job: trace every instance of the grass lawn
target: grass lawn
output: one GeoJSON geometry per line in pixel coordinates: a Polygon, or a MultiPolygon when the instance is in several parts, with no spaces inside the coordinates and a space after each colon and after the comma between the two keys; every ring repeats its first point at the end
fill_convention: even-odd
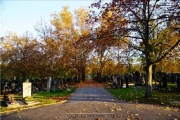
{"type": "Polygon", "coordinates": [[[108,89],[109,92],[113,95],[118,98],[129,102],[133,102],[144,103],[153,104],[170,105],[180,107],[180,92],[167,92],[160,90],[153,90],[152,92],[152,96],[151,98],[147,98],[143,97],[145,96],[145,87],[143,86],[138,90],[137,91],[135,87],[131,87],[126,89],[127,88],[112,89],[108,89]],[[178,101],[178,105],[177,103],[178,101]]]}
{"type": "Polygon", "coordinates": [[[74,87],[72,88],[67,91],[61,91],[47,92],[41,92],[34,94],[33,95],[33,99],[35,99],[39,101],[40,102],[42,103],[40,104],[48,104],[57,102],[67,99],[67,97],[70,97],[68,96],[76,90],[76,88],[74,87]]]}

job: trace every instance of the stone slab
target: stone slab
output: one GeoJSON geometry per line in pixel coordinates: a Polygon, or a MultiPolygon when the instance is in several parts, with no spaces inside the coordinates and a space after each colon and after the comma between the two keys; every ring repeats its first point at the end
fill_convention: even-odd
{"type": "Polygon", "coordinates": [[[31,88],[32,84],[29,82],[24,82],[23,85],[23,98],[27,97],[27,96],[31,97],[31,88]]]}

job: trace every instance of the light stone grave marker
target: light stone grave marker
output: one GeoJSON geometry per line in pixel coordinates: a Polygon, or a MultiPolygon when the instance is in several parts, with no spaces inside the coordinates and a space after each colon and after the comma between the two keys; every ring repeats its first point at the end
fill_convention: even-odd
{"type": "Polygon", "coordinates": [[[28,82],[23,82],[23,98],[27,97],[27,96],[31,97],[31,87],[32,83],[28,82]]]}
{"type": "Polygon", "coordinates": [[[51,88],[51,84],[52,78],[49,76],[47,80],[47,91],[49,92],[51,88]]]}

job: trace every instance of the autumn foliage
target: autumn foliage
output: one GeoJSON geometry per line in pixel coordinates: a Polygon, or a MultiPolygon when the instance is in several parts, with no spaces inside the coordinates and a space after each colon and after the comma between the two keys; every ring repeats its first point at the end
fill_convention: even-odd
{"type": "Polygon", "coordinates": [[[180,49],[179,44],[180,40],[179,31],[179,14],[180,10],[178,1],[173,1],[169,0],[166,5],[163,0],[113,0],[112,2],[106,3],[99,1],[89,6],[89,9],[81,8],[77,9],[74,13],[70,12],[68,7],[63,7],[59,13],[53,13],[50,23],[45,23],[43,20],[39,22],[35,28],[39,36],[34,38],[27,34],[25,36],[21,37],[11,33],[1,38],[2,44],[1,54],[2,66],[2,79],[8,79],[15,76],[19,76],[23,79],[34,77],[43,78],[50,76],[54,78],[71,77],[77,76],[81,81],[85,81],[86,73],[91,74],[101,82],[101,76],[107,75],[108,76],[115,74],[123,74],[132,71],[133,62],[134,63],[140,62],[144,68],[148,79],[146,81],[147,89],[146,93],[147,97],[151,96],[152,78],[152,66],[157,65],[157,70],[163,70],[167,72],[179,72],[179,53],[180,49]],[[164,66],[164,69],[159,67],[164,66]]]}

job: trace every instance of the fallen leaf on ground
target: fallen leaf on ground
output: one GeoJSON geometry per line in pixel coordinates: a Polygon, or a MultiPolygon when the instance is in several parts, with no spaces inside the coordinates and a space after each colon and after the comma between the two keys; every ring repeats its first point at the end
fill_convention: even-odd
{"type": "Polygon", "coordinates": [[[174,108],[174,111],[177,112],[178,110],[178,108],[174,108]]]}
{"type": "Polygon", "coordinates": [[[111,109],[110,111],[113,112],[115,110],[111,109]]]}
{"type": "Polygon", "coordinates": [[[116,108],[116,111],[121,111],[121,109],[120,108],[116,108]]]}
{"type": "Polygon", "coordinates": [[[126,120],[131,120],[129,116],[128,116],[126,120]]]}
{"type": "Polygon", "coordinates": [[[168,107],[166,107],[165,110],[170,110],[170,108],[168,107]]]}

